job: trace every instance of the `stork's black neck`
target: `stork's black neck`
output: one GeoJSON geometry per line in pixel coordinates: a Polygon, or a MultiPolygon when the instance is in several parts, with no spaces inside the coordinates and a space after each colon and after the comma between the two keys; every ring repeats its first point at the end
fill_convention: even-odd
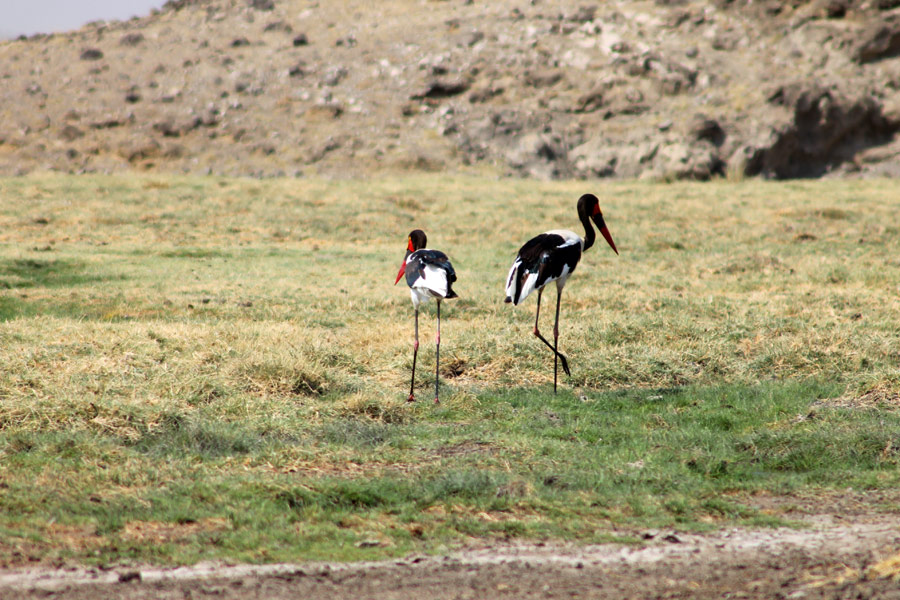
{"type": "Polygon", "coordinates": [[[596,234],[588,214],[585,210],[582,210],[583,206],[579,204],[579,216],[585,230],[585,234],[583,247],[583,251],[587,251],[594,243],[596,239],[596,234]]]}

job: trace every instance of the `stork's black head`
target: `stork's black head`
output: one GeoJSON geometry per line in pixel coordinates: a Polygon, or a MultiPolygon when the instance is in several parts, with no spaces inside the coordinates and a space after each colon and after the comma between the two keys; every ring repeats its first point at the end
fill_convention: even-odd
{"type": "MultiPolygon", "coordinates": [[[[613,250],[618,254],[618,251],[604,220],[602,212],[599,206],[599,200],[594,194],[584,194],[579,198],[577,206],[579,217],[587,228],[589,216],[597,226],[600,232],[613,250]]],[[[591,232],[591,242],[593,242],[593,235],[591,232]]]]}
{"type": "Polygon", "coordinates": [[[427,237],[423,230],[417,229],[410,232],[408,236],[407,248],[404,259],[395,281],[395,285],[404,276],[405,272],[406,260],[409,256],[409,255],[417,250],[425,248],[427,244],[427,237]]]}
{"type": "Polygon", "coordinates": [[[417,250],[425,248],[427,244],[427,237],[423,230],[417,229],[412,231],[411,231],[408,237],[408,244],[407,251],[411,253],[417,250]]]}
{"type": "Polygon", "coordinates": [[[593,216],[595,212],[599,212],[599,200],[594,194],[584,194],[579,198],[577,206],[579,215],[593,216]]]}

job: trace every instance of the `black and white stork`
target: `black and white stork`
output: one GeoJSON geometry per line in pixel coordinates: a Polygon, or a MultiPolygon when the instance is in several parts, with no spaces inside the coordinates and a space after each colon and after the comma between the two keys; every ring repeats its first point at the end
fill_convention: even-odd
{"type": "Polygon", "coordinates": [[[440,335],[440,308],[442,300],[458,297],[452,289],[452,283],[456,281],[457,277],[447,255],[440,251],[426,248],[427,240],[426,235],[422,230],[416,229],[409,234],[406,254],[395,281],[395,285],[404,275],[410,290],[413,305],[415,309],[415,337],[411,384],[408,401],[415,401],[414,392],[416,358],[419,345],[418,332],[419,305],[433,297],[436,301],[437,311],[435,385],[435,403],[439,402],[438,386],[440,335]]]}
{"type": "Polygon", "coordinates": [[[585,229],[585,239],[568,230],[551,230],[534,237],[521,247],[508,275],[505,302],[517,305],[524,301],[531,292],[538,289],[537,308],[533,333],[554,352],[554,394],[557,388],[558,361],[562,362],[563,370],[570,375],[567,359],[558,349],[560,297],[567,280],[575,269],[583,253],[594,244],[596,237],[590,218],[594,220],[600,232],[618,256],[618,251],[605,223],[597,197],[591,194],[585,194],[579,198],[577,205],[578,216],[585,229]],[[541,296],[544,287],[552,281],[556,281],[557,293],[556,315],[553,332],[554,341],[552,345],[541,335],[538,326],[541,296]]]}

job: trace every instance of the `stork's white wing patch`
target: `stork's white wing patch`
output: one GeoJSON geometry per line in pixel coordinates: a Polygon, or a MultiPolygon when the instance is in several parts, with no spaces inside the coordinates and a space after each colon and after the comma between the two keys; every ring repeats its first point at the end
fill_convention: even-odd
{"type": "Polygon", "coordinates": [[[517,305],[522,303],[535,288],[538,278],[538,273],[530,271],[523,281],[517,305]]]}
{"type": "Polygon", "coordinates": [[[422,289],[426,289],[434,295],[442,297],[446,297],[448,290],[448,284],[446,270],[426,264],[423,268],[423,274],[414,283],[411,287],[422,289]]]}
{"type": "Polygon", "coordinates": [[[583,242],[582,238],[575,233],[569,230],[559,230],[553,230],[546,232],[547,234],[560,236],[564,241],[563,243],[558,245],[557,248],[564,248],[576,244],[584,243],[583,242]]]}
{"type": "Polygon", "coordinates": [[[517,270],[522,261],[517,258],[514,262],[510,270],[507,281],[506,288],[506,296],[513,299],[515,292],[515,278],[517,270]]]}

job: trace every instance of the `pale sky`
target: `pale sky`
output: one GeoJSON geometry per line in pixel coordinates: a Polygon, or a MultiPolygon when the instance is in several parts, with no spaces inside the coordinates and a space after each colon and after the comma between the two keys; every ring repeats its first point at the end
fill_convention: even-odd
{"type": "Polygon", "coordinates": [[[24,34],[60,32],[78,28],[88,22],[100,19],[109,20],[125,20],[133,16],[147,16],[153,8],[161,8],[167,0],[0,0],[0,37],[13,37],[24,34]]]}

